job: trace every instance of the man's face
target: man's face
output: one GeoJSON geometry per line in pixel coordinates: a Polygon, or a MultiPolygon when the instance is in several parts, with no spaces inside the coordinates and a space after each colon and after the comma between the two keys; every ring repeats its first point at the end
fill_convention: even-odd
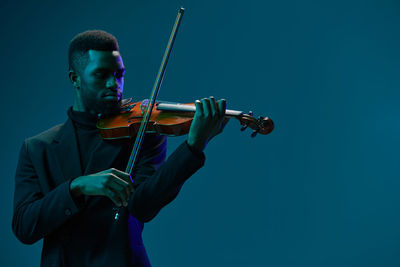
{"type": "Polygon", "coordinates": [[[122,98],[125,70],[122,59],[118,51],[110,51],[88,50],[88,64],[80,71],[80,96],[85,109],[90,112],[96,114],[100,113],[104,115],[110,115],[118,112],[119,108],[119,103],[122,98]]]}

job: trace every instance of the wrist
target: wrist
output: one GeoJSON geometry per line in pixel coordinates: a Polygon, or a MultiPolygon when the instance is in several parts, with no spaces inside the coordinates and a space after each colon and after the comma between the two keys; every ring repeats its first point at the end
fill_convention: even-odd
{"type": "Polygon", "coordinates": [[[79,181],[76,181],[79,179],[75,179],[71,181],[70,186],[70,191],[72,196],[74,197],[78,197],[82,195],[82,193],[80,189],[79,181]]]}
{"type": "Polygon", "coordinates": [[[197,155],[203,154],[203,149],[201,149],[196,146],[189,143],[189,141],[186,141],[186,143],[190,151],[197,155]]]}

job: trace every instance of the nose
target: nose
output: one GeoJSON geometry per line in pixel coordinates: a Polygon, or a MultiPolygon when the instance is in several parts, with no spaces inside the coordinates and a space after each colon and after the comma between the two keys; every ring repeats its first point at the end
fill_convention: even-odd
{"type": "Polygon", "coordinates": [[[118,80],[117,80],[115,76],[111,76],[113,77],[110,77],[107,81],[106,85],[108,89],[114,90],[118,88],[119,86],[118,80]]]}

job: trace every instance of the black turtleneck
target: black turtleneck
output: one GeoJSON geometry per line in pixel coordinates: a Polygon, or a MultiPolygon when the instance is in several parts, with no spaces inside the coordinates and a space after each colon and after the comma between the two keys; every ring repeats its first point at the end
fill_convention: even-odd
{"type": "Polygon", "coordinates": [[[67,112],[68,116],[72,121],[74,125],[78,144],[79,151],[82,170],[84,174],[91,154],[97,146],[102,140],[96,127],[96,124],[98,119],[97,115],[94,115],[87,112],[81,112],[72,110],[72,107],[70,107],[67,112]]]}

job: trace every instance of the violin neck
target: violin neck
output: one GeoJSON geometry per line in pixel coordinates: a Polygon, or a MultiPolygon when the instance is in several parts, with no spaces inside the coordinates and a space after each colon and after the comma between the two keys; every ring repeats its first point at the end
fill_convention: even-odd
{"type": "MultiPolygon", "coordinates": [[[[196,108],[194,105],[175,103],[162,103],[162,102],[157,104],[157,110],[160,110],[174,112],[193,112],[193,114],[196,110],[196,108]]],[[[243,113],[242,111],[238,111],[232,110],[227,109],[225,113],[226,118],[227,117],[231,117],[235,118],[239,117],[244,114],[243,113]]]]}

